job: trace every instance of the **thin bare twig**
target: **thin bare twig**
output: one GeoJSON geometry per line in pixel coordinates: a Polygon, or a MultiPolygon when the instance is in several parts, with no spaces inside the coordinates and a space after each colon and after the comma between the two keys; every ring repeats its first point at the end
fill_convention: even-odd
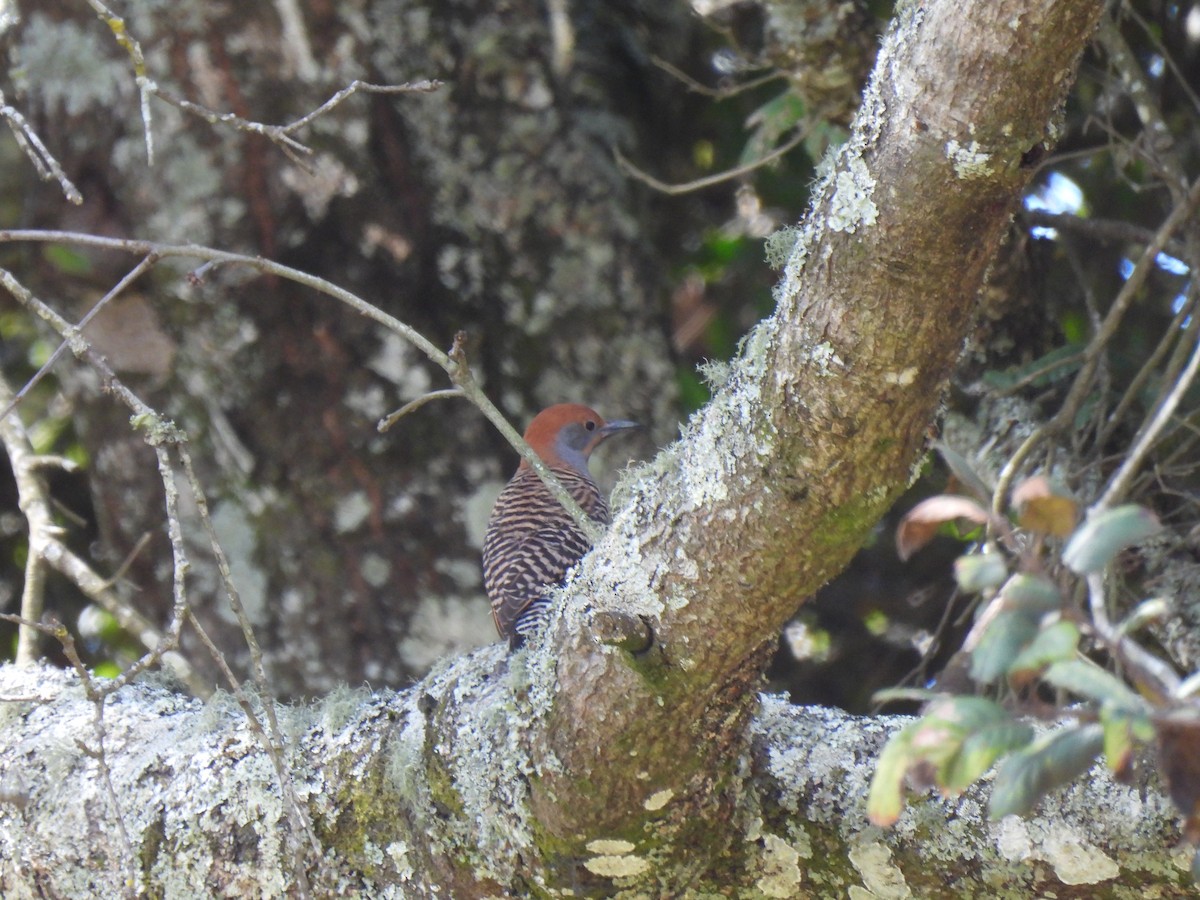
{"type": "Polygon", "coordinates": [[[1105,491],[1095,506],[1096,510],[1104,509],[1120,501],[1128,490],[1130,483],[1159,434],[1170,418],[1195,378],[1200,365],[1200,333],[1192,329],[1193,348],[1184,370],[1173,382],[1170,390],[1158,405],[1149,421],[1144,425],[1119,469],[1113,474],[1105,491]]]}
{"type": "MultiPolygon", "coordinates": [[[[178,643],[178,627],[173,635],[163,634],[143,616],[118,597],[110,588],[110,584],[70,550],[61,540],[61,529],[54,525],[49,512],[49,502],[44,483],[30,481],[29,474],[41,467],[42,459],[34,454],[23,426],[14,412],[0,420],[0,432],[17,479],[19,493],[23,498],[20,505],[29,525],[30,543],[27,565],[26,594],[39,591],[44,566],[48,564],[63,574],[92,600],[112,614],[123,628],[142,643],[148,653],[132,667],[137,672],[160,661],[174,672],[199,696],[207,696],[211,691],[182,656],[174,650],[178,643]],[[34,580],[30,580],[29,566],[34,566],[34,580]]],[[[36,658],[36,639],[39,629],[21,624],[18,640],[18,661],[29,662],[36,658]]],[[[36,622],[41,616],[40,606],[23,602],[22,617],[27,622],[36,622]]],[[[0,378],[0,402],[8,401],[12,394],[6,383],[0,378]]]]}
{"type": "MultiPolygon", "coordinates": [[[[167,643],[164,634],[144,616],[121,598],[111,588],[113,582],[120,577],[121,569],[109,579],[104,578],[60,540],[61,529],[53,525],[47,528],[38,524],[43,517],[26,518],[31,532],[38,531],[40,539],[31,539],[27,563],[36,560],[57,570],[91,600],[111,614],[125,631],[134,637],[151,653],[167,643]]],[[[0,430],[14,473],[40,469],[47,457],[35,455],[18,417],[13,413],[0,422],[0,430]]],[[[162,663],[186,684],[195,696],[206,698],[213,691],[179,652],[168,649],[162,652],[162,663]]],[[[22,626],[18,638],[18,661],[31,661],[36,657],[34,642],[21,636],[38,630],[22,626]]],[[[28,621],[37,621],[41,614],[40,610],[22,605],[22,614],[28,621]]],[[[23,485],[26,492],[35,488],[22,475],[17,478],[19,495],[23,485]]],[[[0,377],[0,402],[11,393],[7,384],[0,377]]],[[[47,494],[40,502],[48,504],[50,499],[47,494]]],[[[37,487],[45,488],[39,478],[37,487]]],[[[145,537],[138,546],[145,546],[145,537]]]]}
{"type": "MultiPolygon", "coordinates": [[[[1194,280],[1188,289],[1188,298],[1163,331],[1163,337],[1130,382],[1106,422],[1098,440],[1098,445],[1103,446],[1122,423],[1129,410],[1141,395],[1142,391],[1172,347],[1179,347],[1181,338],[1193,335],[1200,326],[1200,319],[1195,319],[1196,297],[1196,288],[1194,280]],[[1190,317],[1191,321],[1184,329],[1184,324],[1190,317]]],[[[1178,369],[1173,373],[1169,370],[1163,379],[1164,384],[1169,384],[1178,375],[1178,369]]]]}
{"type": "Polygon", "coordinates": [[[125,821],[124,811],[113,782],[111,770],[107,762],[106,745],[107,730],[105,725],[104,714],[108,692],[99,690],[79,655],[70,632],[60,623],[55,622],[53,635],[59,641],[64,653],[83,683],[86,695],[93,705],[93,730],[97,746],[90,748],[80,739],[76,739],[76,743],[84,754],[96,762],[116,823],[125,857],[123,863],[128,873],[125,886],[125,895],[131,899],[144,895],[144,880],[125,821]]]}
{"type": "Polygon", "coordinates": [[[8,104],[2,91],[0,91],[0,115],[8,124],[19,147],[32,162],[40,178],[45,181],[56,180],[67,200],[76,205],[82,204],[84,198],[67,176],[55,157],[51,154],[20,112],[8,104]]]}
{"type": "MultiPolygon", "coordinates": [[[[1030,227],[1050,228],[1079,235],[1093,241],[1112,244],[1146,244],[1154,240],[1155,230],[1131,222],[1081,217],[1073,213],[1053,213],[1037,210],[1023,210],[1018,215],[1019,219],[1030,227]]],[[[1164,245],[1164,251],[1178,259],[1185,254],[1183,243],[1173,238],[1164,245]]]]}
{"type": "Polygon", "coordinates": [[[712,88],[700,82],[668,61],[656,55],[651,55],[650,62],[682,83],[691,91],[718,100],[722,100],[786,77],[782,72],[773,69],[767,74],[742,83],[723,88],[712,88]]]}
{"type": "Polygon", "coordinates": [[[1119,330],[1123,319],[1150,273],[1157,264],[1157,258],[1174,233],[1190,220],[1200,202],[1200,178],[1194,182],[1181,202],[1176,204],[1169,215],[1146,246],[1084,352],[1084,362],[1059,410],[1047,426],[1054,431],[1070,427],[1076,413],[1092,387],[1093,379],[1105,348],[1119,330]]]}
{"type": "Polygon", "coordinates": [[[134,67],[135,78],[139,91],[144,138],[148,163],[153,165],[154,155],[152,124],[149,100],[151,93],[157,90],[157,86],[148,76],[144,55],[139,43],[128,30],[124,19],[114,13],[99,0],[85,0],[97,16],[112,32],[118,44],[129,54],[134,67]]]}
{"type": "Polygon", "coordinates": [[[1137,24],[1153,47],[1155,47],[1162,60],[1174,77],[1176,85],[1188,98],[1195,111],[1200,112],[1200,98],[1193,89],[1190,80],[1180,69],[1171,51],[1163,41],[1163,29],[1158,25],[1147,21],[1131,3],[1122,3],[1120,12],[1123,17],[1127,17],[1137,24]]]}
{"type": "Polygon", "coordinates": [[[1155,695],[1159,701],[1177,695],[1181,681],[1172,667],[1127,636],[1118,632],[1111,623],[1107,609],[1103,573],[1092,573],[1087,576],[1088,599],[1091,624],[1094,630],[1116,657],[1126,665],[1136,684],[1155,695]]]}
{"type": "MultiPolygon", "coordinates": [[[[589,539],[595,541],[601,533],[600,527],[586,515],[571,495],[475,382],[464,356],[460,359],[444,352],[413,328],[356,295],[327,280],[263,258],[193,245],[179,245],[119,239],[62,231],[18,230],[0,230],[0,243],[19,241],[74,244],[143,255],[154,254],[156,260],[184,258],[204,261],[206,268],[221,265],[238,265],[304,285],[339,301],[398,335],[423,353],[443,370],[519,454],[527,461],[589,539]]],[[[88,354],[90,349],[77,330],[46,307],[30,304],[35,313],[62,331],[76,356],[88,354]]],[[[150,423],[162,422],[157,415],[114,379],[114,389],[124,402],[139,404],[134,416],[150,423]]],[[[8,273],[0,268],[0,285],[14,292],[29,293],[8,273]]]]}
{"type": "MultiPolygon", "coordinates": [[[[431,92],[439,88],[443,82],[431,79],[395,85],[378,85],[356,80],[309,113],[287,125],[270,125],[246,119],[233,113],[220,113],[185,98],[160,86],[149,75],[140,43],[131,34],[123,18],[116,15],[99,0],[85,0],[112,32],[119,45],[131,56],[139,92],[148,163],[155,162],[149,98],[153,97],[200,118],[211,124],[229,125],[242,132],[261,135],[271,141],[294,163],[308,171],[308,166],[302,157],[312,155],[312,149],[293,137],[293,133],[334,108],[356,92],[391,94],[431,92]]],[[[289,16],[284,14],[285,26],[289,23],[289,16]]]]}
{"type": "Polygon", "coordinates": [[[431,391],[409,402],[377,423],[377,430],[381,433],[388,431],[397,421],[434,400],[454,398],[466,396],[461,388],[454,388],[431,391]]]}
{"type": "Polygon", "coordinates": [[[636,167],[621,154],[620,150],[614,146],[613,152],[618,165],[628,174],[662,193],[669,195],[677,195],[696,191],[746,175],[780,158],[804,141],[811,131],[811,127],[805,127],[797,132],[791,139],[764,156],[749,163],[689,182],[678,184],[671,184],[661,181],[636,167]]]}
{"type": "MultiPolygon", "coordinates": [[[[146,650],[152,653],[160,647],[167,647],[171,643],[160,629],[116,593],[111,586],[113,580],[119,577],[119,573],[108,579],[104,578],[60,541],[53,541],[47,546],[46,561],[79,588],[88,598],[111,614],[123,630],[137,639],[146,650]]],[[[193,695],[203,699],[210,697],[214,689],[194,668],[185,656],[173,649],[163,649],[160,662],[185,684],[193,695]]]]}
{"type": "Polygon", "coordinates": [[[182,609],[186,607],[184,579],[189,565],[178,520],[177,497],[167,446],[179,446],[186,438],[172,422],[161,417],[120,381],[104,359],[92,349],[76,328],[37,298],[7,271],[0,268],[0,282],[22,306],[44,320],[66,340],[76,355],[83,359],[98,372],[107,390],[122,401],[134,413],[130,423],[143,433],[143,437],[155,450],[166,499],[168,533],[174,558],[174,592],[176,600],[172,623],[157,645],[98,690],[110,693],[129,683],[144,670],[160,663],[165,653],[178,648],[183,619],[182,609]]]}
{"type": "MultiPolygon", "coordinates": [[[[34,462],[36,455],[21,421],[15,413],[0,416],[0,440],[8,456],[18,492],[18,506],[28,525],[28,546],[20,611],[23,622],[19,624],[16,663],[27,666],[37,660],[39,649],[39,629],[26,623],[37,623],[43,617],[45,562],[48,542],[59,535],[60,530],[54,522],[48,497],[48,489],[34,462]]],[[[8,405],[12,393],[6,382],[0,378],[0,404],[8,405]]]]}
{"type": "Polygon", "coordinates": [[[998,476],[996,486],[992,496],[991,510],[993,519],[997,521],[1003,520],[1008,504],[1008,497],[1012,483],[1026,461],[1043,441],[1049,437],[1051,430],[1048,426],[1039,426],[1032,431],[1007,461],[998,476]]]}
{"type": "Polygon", "coordinates": [[[286,125],[272,125],[249,120],[230,112],[219,113],[153,84],[150,92],[159,99],[184,111],[197,116],[210,124],[228,125],[240,131],[265,137],[278,147],[292,162],[310,172],[308,165],[302,156],[312,156],[312,148],[293,137],[293,133],[329,111],[357,92],[387,94],[432,92],[443,84],[435,79],[394,85],[378,85],[355,80],[308,114],[286,125]]]}
{"type": "MultiPolygon", "coordinates": [[[[152,268],[156,260],[153,254],[148,254],[94,305],[75,327],[81,332],[104,307],[142,274],[152,268]]],[[[31,389],[39,383],[68,348],[68,344],[64,339],[46,361],[9,401],[0,415],[0,419],[10,412],[21,402],[31,389]]]]}
{"type": "Polygon", "coordinates": [[[1118,74],[1142,122],[1146,145],[1152,154],[1152,162],[1166,175],[1162,180],[1176,204],[1183,202],[1188,182],[1186,173],[1175,147],[1175,143],[1156,98],[1157,93],[1148,82],[1144,70],[1121,33],[1110,12],[1101,17],[1096,36],[1110,62],[1118,74]]]}
{"type": "Polygon", "coordinates": [[[284,126],[261,126],[267,130],[278,128],[283,134],[289,134],[306,126],[320,116],[330,111],[358,91],[380,94],[429,93],[437,90],[444,84],[438,79],[423,79],[415,82],[408,82],[392,85],[380,85],[356,80],[337,92],[322,104],[304,116],[284,126]]]}

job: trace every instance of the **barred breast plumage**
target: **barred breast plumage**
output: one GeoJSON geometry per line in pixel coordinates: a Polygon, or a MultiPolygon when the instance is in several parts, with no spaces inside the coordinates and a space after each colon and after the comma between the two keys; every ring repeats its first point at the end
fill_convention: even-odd
{"type": "MultiPolygon", "coordinates": [[[[548,591],[561,584],[567,572],[589,549],[589,540],[529,465],[523,462],[499,496],[491,513],[483,550],[484,581],[497,630],[515,648],[543,624],[548,606],[548,591]]],[[[603,524],[610,522],[609,508],[586,467],[593,448],[614,433],[637,426],[624,420],[607,423],[594,411],[578,404],[563,404],[543,410],[530,425],[525,437],[591,519],[603,524]]]]}

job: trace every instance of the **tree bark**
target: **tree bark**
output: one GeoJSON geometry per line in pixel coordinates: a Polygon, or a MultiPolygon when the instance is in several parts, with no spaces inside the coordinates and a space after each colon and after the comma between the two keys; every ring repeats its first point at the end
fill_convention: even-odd
{"type": "MultiPolygon", "coordinates": [[[[1021,896],[1093,897],[1104,891],[1157,889],[1162,897],[1187,897],[1187,853],[1171,848],[1178,832],[1172,808],[1152,784],[1116,785],[1100,765],[1079,784],[1047,799],[1034,817],[986,822],[986,784],[956,800],[916,799],[895,828],[884,832],[865,823],[865,798],[877,752],[900,719],[854,717],[828,709],[793,707],[781,698],[765,697],[751,724],[737,816],[715,824],[726,850],[719,858],[703,860],[708,841],[695,847],[696,858],[677,865],[609,836],[592,844],[582,861],[605,886],[589,892],[609,896],[624,888],[666,897],[686,896],[684,876],[696,895],[744,890],[763,897],[842,897],[856,885],[879,896],[937,898],[994,897],[998,886],[1021,896]]],[[[129,884],[153,897],[265,897],[296,895],[295,864],[285,841],[290,825],[267,757],[239,708],[223,695],[204,705],[165,685],[143,682],[121,690],[105,707],[105,759],[112,772],[116,809],[104,790],[95,755],[94,706],[85,699],[77,679],[59,669],[0,667],[0,887],[5,897],[121,897],[129,884]],[[114,823],[121,817],[133,847],[124,847],[114,823]]],[[[312,896],[429,897],[543,896],[569,885],[570,872],[546,870],[538,856],[537,823],[527,815],[519,719],[504,713],[523,703],[516,680],[504,677],[505,651],[495,645],[453,662],[406,693],[336,692],[317,704],[278,709],[291,742],[287,762],[306,799],[326,857],[308,870],[312,896]]]]}
{"type": "MultiPolygon", "coordinates": [[[[1152,789],[1113,787],[1102,773],[1051,802],[1047,820],[983,822],[976,791],[957,803],[920,802],[891,833],[866,827],[862,813],[871,760],[892,723],[789,708],[757,694],[761,671],[783,621],[846,560],[911,476],[969,321],[975,294],[1032,165],[1049,144],[1054,116],[1103,4],[1097,0],[936,1],[903,6],[883,43],[850,140],[834,159],[790,251],[773,316],[759,326],[681,440],[634,474],[608,533],[564,592],[546,638],[511,658],[495,646],[449,663],[403,694],[337,694],[316,705],[280,711],[292,741],[289,759],[326,856],[306,861],[316,888],[369,895],[604,895],[620,890],[666,896],[743,888],[769,896],[836,894],[853,881],[879,895],[962,896],[1007,887],[1066,896],[1094,896],[1096,884],[1142,886],[1151,878],[1167,897],[1191,890],[1167,847],[1173,827],[1167,801],[1152,789]],[[645,622],[653,641],[636,653],[610,642],[611,622],[645,622]]],[[[123,877],[166,895],[185,895],[203,882],[218,894],[244,891],[254,878],[264,894],[294,889],[296,864],[283,849],[289,828],[269,766],[243,718],[149,685],[126,688],[105,709],[105,758],[132,847],[99,825],[113,801],[98,790],[94,709],[60,672],[5,669],[2,692],[10,701],[0,736],[0,840],[6,848],[0,882],[8,892],[71,895],[83,886],[119,891],[123,877]]]]}
{"type": "Polygon", "coordinates": [[[884,41],[852,135],[819,187],[776,291],[777,311],[755,329],[712,401],[639,477],[606,538],[589,557],[569,594],[562,625],[533,664],[551,689],[535,696],[533,810],[557,843],[543,847],[562,860],[581,857],[596,837],[647,835],[656,856],[695,862],[691,848],[705,833],[713,857],[713,822],[727,818],[740,793],[741,753],[757,677],[781,627],[807,597],[845,564],[911,477],[970,320],[974,298],[1033,164],[1050,144],[1049,128],[1103,4],[1092,2],[1021,2],[983,4],[933,3],[903,7],[884,41]],[[644,617],[656,636],[653,651],[637,657],[597,643],[588,620],[595,610],[644,617]],[[654,795],[672,798],[666,808],[645,809],[654,795]]]}

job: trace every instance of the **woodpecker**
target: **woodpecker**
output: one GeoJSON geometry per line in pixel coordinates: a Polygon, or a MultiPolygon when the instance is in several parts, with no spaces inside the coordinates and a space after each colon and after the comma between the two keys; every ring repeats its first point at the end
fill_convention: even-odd
{"type": "MultiPolygon", "coordinates": [[[[497,499],[491,513],[483,548],[483,578],[499,636],[509,639],[511,650],[521,646],[527,636],[545,622],[549,590],[561,585],[567,572],[589,549],[589,540],[524,459],[497,499]]],[[[609,507],[588,470],[588,459],[595,448],[610,436],[639,426],[634,422],[622,420],[607,422],[593,410],[580,404],[558,404],[541,411],[531,422],[523,436],[589,517],[605,526],[610,520],[609,507]]]]}

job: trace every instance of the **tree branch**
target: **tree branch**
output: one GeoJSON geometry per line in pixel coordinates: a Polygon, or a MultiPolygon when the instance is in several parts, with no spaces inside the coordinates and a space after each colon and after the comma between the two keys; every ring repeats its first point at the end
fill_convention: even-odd
{"type": "Polygon", "coordinates": [[[728,816],[736,801],[745,727],[755,705],[759,673],[785,620],[856,551],[884,510],[908,483],[972,312],[976,291],[1033,168],[1025,162],[1050,141],[1047,128],[1103,6],[1096,0],[972,3],[943,1],[902,7],[883,44],[851,137],[820,184],[776,294],[777,311],[749,335],[727,381],[688,425],[683,438],[642,471],[631,496],[570,587],[550,639],[531,653],[534,766],[532,809],[559,851],[549,866],[586,856],[587,842],[609,834],[672,834],[678,848],[712,845],[712,823],[728,816]],[[655,634],[658,653],[636,658],[593,641],[589,622],[598,609],[645,618],[655,634]],[[651,812],[645,803],[664,793],[673,799],[651,812]]]}

